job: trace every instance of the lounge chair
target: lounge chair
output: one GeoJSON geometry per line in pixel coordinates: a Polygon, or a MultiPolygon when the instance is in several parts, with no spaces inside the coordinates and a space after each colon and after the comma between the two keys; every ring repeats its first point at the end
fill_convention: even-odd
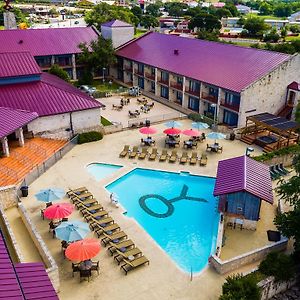
{"type": "Polygon", "coordinates": [[[286,168],[284,168],[282,163],[280,164],[275,166],[275,170],[277,170],[284,176],[290,173],[286,168]]]}
{"type": "Polygon", "coordinates": [[[76,208],[82,211],[83,210],[94,205],[98,204],[98,201],[94,198],[90,198],[92,199],[87,199],[83,201],[79,200],[80,199],[76,199],[72,202],[75,204],[76,208]]]}
{"type": "Polygon", "coordinates": [[[129,151],[129,147],[130,149],[129,145],[125,145],[123,150],[122,151],[119,155],[119,157],[125,157],[129,151]]]}
{"type": "Polygon", "coordinates": [[[87,199],[94,198],[93,195],[89,192],[85,193],[83,193],[79,195],[73,195],[71,196],[71,200],[74,204],[77,201],[85,201],[87,199]]]}
{"type": "Polygon", "coordinates": [[[149,264],[149,260],[144,256],[141,256],[131,261],[124,259],[125,264],[121,266],[121,270],[122,268],[125,272],[125,276],[131,270],[136,268],[147,263],[149,264]]]}
{"type": "Polygon", "coordinates": [[[185,163],[188,161],[189,157],[188,158],[188,153],[185,151],[183,151],[182,156],[180,158],[180,163],[184,164],[185,163]]]}
{"type": "Polygon", "coordinates": [[[206,166],[207,164],[207,155],[206,154],[202,154],[200,160],[200,166],[206,166]]]}
{"type": "Polygon", "coordinates": [[[91,221],[93,219],[99,220],[104,217],[107,216],[108,216],[108,212],[105,210],[99,210],[97,211],[86,211],[85,215],[84,217],[87,222],[91,221]]]}
{"type": "Polygon", "coordinates": [[[138,158],[141,159],[145,159],[145,158],[148,154],[148,150],[146,148],[142,148],[142,151],[139,153],[138,158]]]}
{"type": "Polygon", "coordinates": [[[278,179],[282,176],[279,172],[275,170],[275,166],[271,165],[273,166],[270,166],[270,171],[271,179],[274,180],[278,179]]]}
{"type": "Polygon", "coordinates": [[[168,157],[168,151],[165,149],[163,149],[161,154],[159,158],[159,161],[166,161],[166,160],[168,157]]]}
{"type": "Polygon", "coordinates": [[[92,231],[96,230],[96,231],[105,227],[106,226],[112,225],[114,223],[114,219],[110,217],[105,217],[99,220],[94,219],[90,219],[90,223],[89,226],[92,231]]]}
{"type": "Polygon", "coordinates": [[[129,249],[129,250],[124,252],[117,250],[116,251],[117,254],[114,257],[114,261],[115,259],[118,263],[118,266],[123,260],[124,259],[128,259],[128,257],[132,256],[137,257],[135,256],[139,256],[143,253],[142,252],[139,248],[135,247],[137,248],[129,249]]]}
{"type": "Polygon", "coordinates": [[[120,231],[112,234],[108,234],[104,232],[103,234],[104,236],[101,240],[101,241],[104,245],[105,246],[109,244],[109,242],[117,240],[121,240],[120,241],[125,239],[126,237],[127,239],[127,235],[124,231],[120,231]]]}
{"type": "Polygon", "coordinates": [[[196,164],[198,159],[197,153],[196,152],[192,152],[192,154],[190,160],[190,164],[196,164]]]}
{"type": "Polygon", "coordinates": [[[120,226],[116,223],[103,227],[100,227],[100,228],[96,230],[96,235],[97,233],[98,238],[104,233],[112,233],[118,231],[120,231],[120,226]]]}
{"type": "Polygon", "coordinates": [[[66,194],[68,194],[66,195],[70,197],[72,194],[79,195],[83,193],[88,192],[88,189],[85,187],[81,187],[73,190],[69,190],[66,194]]]}
{"type": "Polygon", "coordinates": [[[102,211],[106,211],[104,210],[102,205],[97,203],[98,204],[93,205],[89,207],[81,207],[81,212],[83,216],[84,217],[88,216],[90,214],[95,214],[97,212],[102,211]]]}
{"type": "Polygon", "coordinates": [[[134,146],[133,149],[129,154],[129,158],[135,158],[138,152],[138,146],[134,146]]]}
{"type": "Polygon", "coordinates": [[[157,156],[157,148],[153,148],[151,153],[149,157],[149,160],[155,160],[157,156]]]}
{"type": "Polygon", "coordinates": [[[169,158],[169,162],[175,162],[176,161],[178,156],[177,155],[177,150],[173,150],[169,158]]]}
{"type": "Polygon", "coordinates": [[[134,245],[133,241],[129,239],[119,243],[118,244],[110,242],[110,248],[109,246],[108,250],[112,256],[115,251],[118,250],[123,251],[124,249],[124,252],[128,249],[134,248],[135,245],[134,245]]]}

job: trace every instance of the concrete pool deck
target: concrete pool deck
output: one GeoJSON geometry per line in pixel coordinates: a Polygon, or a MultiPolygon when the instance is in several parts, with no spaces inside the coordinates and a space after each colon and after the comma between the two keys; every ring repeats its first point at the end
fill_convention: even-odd
{"type": "MultiPolygon", "coordinates": [[[[192,299],[217,299],[221,292],[221,287],[226,277],[217,274],[210,266],[191,279],[191,275],[184,273],[177,268],[175,264],[141,227],[134,220],[123,215],[122,207],[116,208],[110,204],[108,192],[104,189],[105,185],[136,167],[142,167],[172,171],[188,171],[194,174],[208,176],[216,176],[217,164],[219,160],[245,154],[247,145],[238,141],[221,140],[220,143],[223,147],[223,153],[208,153],[208,163],[206,167],[185,165],[181,165],[177,162],[173,164],[167,162],[163,162],[123,158],[118,157],[125,144],[132,146],[139,146],[141,136],[137,130],[130,130],[104,136],[102,141],[77,146],[67,153],[63,159],[58,162],[29,186],[29,198],[21,198],[38,230],[56,261],[59,267],[61,286],[59,297],[64,300],[75,299],[127,300],[132,299],[144,300],[169,299],[183,300],[192,299]],[[63,258],[61,251],[60,241],[52,238],[48,230],[48,221],[40,218],[40,208],[44,206],[35,199],[34,194],[41,189],[48,187],[75,188],[80,186],[86,186],[111,215],[121,227],[150,260],[150,265],[138,269],[125,276],[111,256],[110,257],[104,247],[94,260],[100,260],[100,276],[93,275],[89,283],[85,281],[80,284],[78,273],[72,278],[71,262],[63,258]],[[112,175],[98,182],[88,173],[86,166],[93,162],[98,162],[118,164],[125,166],[112,175]]],[[[162,124],[155,125],[159,133],[153,136],[160,153],[163,148],[165,135],[161,133],[166,127],[162,124]]],[[[198,154],[205,152],[206,142],[200,144],[197,150],[198,154]]],[[[190,120],[183,120],[183,129],[188,129],[192,126],[190,120]]],[[[83,219],[76,210],[72,215],[71,219],[83,219]]],[[[254,147],[256,156],[262,151],[258,148],[254,147]]],[[[252,244],[251,240],[247,239],[247,245],[252,244]]],[[[183,148],[177,148],[180,155],[183,148]]],[[[70,202],[66,197],[61,201],[70,202]]],[[[238,240],[232,243],[240,244],[238,240]]],[[[253,270],[253,264],[248,268],[253,270]]],[[[244,229],[241,233],[247,233],[244,229]]],[[[207,139],[208,143],[213,142],[207,139]]]]}

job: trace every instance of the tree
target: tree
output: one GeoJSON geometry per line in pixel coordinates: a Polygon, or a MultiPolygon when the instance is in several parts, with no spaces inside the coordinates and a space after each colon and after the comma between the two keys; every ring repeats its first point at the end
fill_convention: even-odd
{"type": "Polygon", "coordinates": [[[293,33],[300,33],[300,26],[295,24],[296,25],[291,25],[289,26],[289,30],[293,33]]]}
{"type": "Polygon", "coordinates": [[[264,35],[263,41],[266,42],[270,42],[277,43],[280,38],[279,34],[277,32],[276,28],[273,28],[270,32],[264,35]]]}
{"type": "Polygon", "coordinates": [[[220,19],[224,17],[224,18],[231,17],[232,17],[232,13],[227,9],[225,8],[221,8],[217,10],[216,9],[215,15],[220,19]]]}
{"type": "Polygon", "coordinates": [[[115,52],[113,48],[111,40],[106,40],[100,36],[97,40],[93,41],[89,44],[83,43],[79,45],[81,52],[78,57],[78,63],[86,65],[85,72],[84,76],[90,79],[90,75],[93,72],[101,73],[103,68],[106,68],[116,62],[115,52]]]}
{"type": "Polygon", "coordinates": [[[170,16],[179,17],[183,16],[184,15],[186,10],[188,9],[188,5],[186,3],[178,2],[168,2],[164,4],[165,11],[166,10],[169,14],[170,16]]]}
{"type": "Polygon", "coordinates": [[[150,5],[146,6],[146,14],[150,15],[154,17],[159,17],[161,15],[160,10],[160,6],[156,4],[148,4],[150,5]]]}
{"type": "Polygon", "coordinates": [[[152,27],[157,27],[159,24],[158,19],[150,15],[144,15],[141,19],[141,23],[140,21],[141,26],[142,26],[149,29],[152,27]]]}
{"type": "Polygon", "coordinates": [[[262,2],[259,8],[260,15],[268,15],[272,14],[273,10],[273,7],[267,2],[262,2]]]}
{"type": "Polygon", "coordinates": [[[287,35],[287,29],[284,27],[282,27],[280,33],[280,34],[283,39],[284,41],[285,39],[285,38],[287,35]]]}
{"type": "Polygon", "coordinates": [[[109,5],[105,3],[100,3],[92,8],[90,11],[86,12],[85,19],[86,22],[89,26],[94,25],[100,28],[101,24],[110,21],[114,19],[118,19],[123,21],[134,25],[134,24],[138,23],[137,17],[132,13],[129,9],[121,7],[109,5]]]}
{"type": "Polygon", "coordinates": [[[142,9],[138,6],[134,6],[131,8],[131,12],[139,19],[141,19],[141,18],[143,14],[143,13],[142,9]]]}
{"type": "Polygon", "coordinates": [[[224,7],[224,9],[226,9],[230,11],[232,16],[232,17],[236,17],[240,14],[239,13],[235,5],[231,3],[229,3],[227,2],[224,7]]]}
{"type": "Polygon", "coordinates": [[[300,103],[298,103],[296,109],[295,117],[296,123],[297,121],[300,125],[300,103]]]}
{"type": "Polygon", "coordinates": [[[248,32],[249,36],[254,37],[260,37],[263,35],[264,31],[268,29],[269,28],[267,24],[265,24],[264,20],[260,18],[256,17],[250,17],[252,18],[248,18],[245,20],[244,29],[246,29],[248,32]]]}
{"type": "Polygon", "coordinates": [[[48,73],[49,73],[58,77],[62,79],[67,82],[71,81],[70,80],[68,73],[59,66],[60,65],[55,64],[54,65],[53,64],[49,70],[48,69],[48,73]]]}
{"type": "Polygon", "coordinates": [[[220,30],[222,26],[221,23],[217,17],[206,13],[201,13],[192,18],[189,24],[189,28],[192,29],[197,28],[198,30],[203,29],[207,31],[209,31],[220,30]]]}
{"type": "Polygon", "coordinates": [[[291,6],[288,4],[283,3],[279,3],[276,7],[275,5],[274,11],[274,15],[278,17],[287,17],[291,15],[292,11],[291,6]]]}
{"type": "Polygon", "coordinates": [[[197,35],[198,33],[197,38],[199,39],[213,41],[219,41],[219,32],[218,30],[212,31],[208,31],[203,29],[199,29],[201,30],[198,30],[197,35]]]}

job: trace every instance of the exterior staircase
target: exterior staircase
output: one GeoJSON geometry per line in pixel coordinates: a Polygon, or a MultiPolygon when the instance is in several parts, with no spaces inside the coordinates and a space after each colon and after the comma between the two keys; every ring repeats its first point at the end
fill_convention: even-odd
{"type": "Polygon", "coordinates": [[[249,145],[253,144],[253,143],[255,140],[255,136],[253,135],[244,135],[241,139],[241,141],[249,145]]]}
{"type": "Polygon", "coordinates": [[[44,162],[65,145],[68,141],[46,139],[42,138],[32,138],[34,139],[25,140],[25,144],[23,148],[14,143],[10,143],[10,157],[0,158],[0,187],[3,186],[16,184],[22,181],[25,177],[33,168],[38,166],[44,162]]]}
{"type": "Polygon", "coordinates": [[[288,119],[290,119],[293,108],[293,107],[289,105],[285,105],[277,114],[278,117],[282,117],[288,119]]]}

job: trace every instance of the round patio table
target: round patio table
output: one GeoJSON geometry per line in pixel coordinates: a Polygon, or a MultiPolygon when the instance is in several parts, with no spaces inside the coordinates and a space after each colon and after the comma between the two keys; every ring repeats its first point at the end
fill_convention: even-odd
{"type": "Polygon", "coordinates": [[[90,260],[85,260],[87,261],[80,262],[79,267],[80,270],[88,270],[92,268],[92,261],[90,260]]]}

